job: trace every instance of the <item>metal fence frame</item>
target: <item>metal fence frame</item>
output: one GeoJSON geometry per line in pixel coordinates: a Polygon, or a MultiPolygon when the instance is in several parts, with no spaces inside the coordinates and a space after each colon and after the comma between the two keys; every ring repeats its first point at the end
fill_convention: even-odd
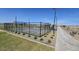
{"type": "Polygon", "coordinates": [[[29,37],[31,35],[40,36],[40,37],[51,31],[51,26],[50,28],[51,24],[47,23],[39,22],[22,22],[20,23],[16,22],[14,23],[4,23],[4,28],[5,30],[18,33],[19,32],[19,33],[23,33],[27,34],[25,33],[29,34],[29,37]],[[32,28],[33,30],[32,26],[36,26],[36,29],[38,25],[38,27],[39,35],[34,34],[36,33],[33,34],[31,31],[32,28]],[[28,31],[24,32],[23,31],[24,27],[25,28],[28,28],[30,30],[27,32],[28,31]],[[41,32],[45,31],[44,32],[44,33],[41,32]],[[19,30],[20,31],[18,31],[18,30],[19,30]]]}

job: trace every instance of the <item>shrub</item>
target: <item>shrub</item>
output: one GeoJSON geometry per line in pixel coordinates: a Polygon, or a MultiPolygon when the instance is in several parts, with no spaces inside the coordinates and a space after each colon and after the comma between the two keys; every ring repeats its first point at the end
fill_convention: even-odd
{"type": "Polygon", "coordinates": [[[70,32],[70,35],[73,36],[74,36],[74,32],[70,32]]]}
{"type": "Polygon", "coordinates": [[[53,37],[49,37],[52,38],[53,40],[53,37]]]}
{"type": "Polygon", "coordinates": [[[18,31],[14,32],[17,33],[17,32],[18,31]]]}
{"type": "Polygon", "coordinates": [[[63,27],[66,27],[64,24],[63,27]]]}
{"type": "Polygon", "coordinates": [[[22,34],[25,35],[25,33],[22,34]]]}
{"type": "Polygon", "coordinates": [[[48,34],[47,33],[47,35],[48,35],[48,34]]]}
{"type": "Polygon", "coordinates": [[[28,37],[31,37],[31,35],[28,35],[28,37]]]}
{"type": "Polygon", "coordinates": [[[34,38],[35,39],[37,39],[36,35],[34,38]]]}
{"type": "Polygon", "coordinates": [[[17,33],[20,34],[20,32],[17,33]]]}
{"type": "Polygon", "coordinates": [[[43,38],[41,38],[40,41],[43,41],[43,38]]]}
{"type": "Polygon", "coordinates": [[[48,43],[51,43],[51,40],[48,40],[48,43]]]}
{"type": "Polygon", "coordinates": [[[43,37],[48,37],[46,35],[43,37]]]}

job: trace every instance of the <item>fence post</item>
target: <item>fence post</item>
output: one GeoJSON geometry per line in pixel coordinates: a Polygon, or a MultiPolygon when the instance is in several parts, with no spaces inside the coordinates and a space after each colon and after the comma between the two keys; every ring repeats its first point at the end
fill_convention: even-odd
{"type": "Polygon", "coordinates": [[[21,22],[21,33],[23,33],[23,24],[21,22]]]}
{"type": "Polygon", "coordinates": [[[12,33],[13,31],[13,22],[12,24],[12,33]]]}
{"type": "Polygon", "coordinates": [[[20,24],[18,24],[19,34],[21,33],[21,29],[20,26],[21,28],[20,24]]]}
{"type": "Polygon", "coordinates": [[[15,33],[17,33],[17,21],[15,21],[15,33]]]}
{"type": "Polygon", "coordinates": [[[47,34],[48,32],[48,23],[47,25],[47,34]]]}
{"type": "Polygon", "coordinates": [[[25,28],[26,29],[25,27],[26,23],[24,21],[24,34],[26,34],[25,28]]]}
{"type": "Polygon", "coordinates": [[[49,25],[49,30],[48,28],[49,32],[51,31],[50,28],[50,23],[49,25]]]}
{"type": "Polygon", "coordinates": [[[15,30],[17,34],[17,16],[15,16],[15,30]]]}
{"type": "Polygon", "coordinates": [[[42,22],[40,22],[40,38],[41,36],[41,32],[42,22]]]}
{"type": "Polygon", "coordinates": [[[7,22],[7,29],[9,32],[9,26],[7,22]]]}
{"type": "Polygon", "coordinates": [[[23,23],[23,34],[25,34],[24,30],[26,30],[24,28],[25,24],[24,26],[25,23],[23,23]]]}
{"type": "Polygon", "coordinates": [[[4,22],[4,30],[6,30],[6,27],[4,22]]]}
{"type": "Polygon", "coordinates": [[[13,32],[15,32],[15,25],[13,21],[13,32]]]}
{"type": "Polygon", "coordinates": [[[11,31],[11,27],[10,29],[11,24],[9,22],[9,31],[11,31]]]}
{"type": "Polygon", "coordinates": [[[46,23],[45,25],[45,34],[46,32],[46,23]]]}
{"type": "Polygon", "coordinates": [[[21,24],[19,24],[19,31],[21,34],[21,24]]]}
{"type": "Polygon", "coordinates": [[[10,33],[11,31],[11,26],[12,24],[10,22],[9,26],[10,24],[10,33]]]}
{"type": "Polygon", "coordinates": [[[10,33],[12,30],[12,24],[10,22],[9,26],[10,24],[10,33]]]}
{"type": "Polygon", "coordinates": [[[29,22],[29,38],[30,36],[30,20],[29,22]]]}
{"type": "Polygon", "coordinates": [[[5,22],[5,30],[7,30],[7,24],[5,22]]]}

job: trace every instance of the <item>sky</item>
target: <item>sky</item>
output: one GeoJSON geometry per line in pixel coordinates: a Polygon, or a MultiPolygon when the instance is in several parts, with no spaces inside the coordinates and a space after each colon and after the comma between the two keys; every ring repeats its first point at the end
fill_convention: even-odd
{"type": "MultiPolygon", "coordinates": [[[[54,9],[52,8],[0,8],[0,23],[9,22],[14,22],[15,20],[15,16],[17,16],[17,21],[26,22],[30,21],[31,22],[49,22],[53,24],[54,18],[54,9]]],[[[58,24],[70,24],[79,25],[79,9],[77,8],[56,8],[56,14],[57,18],[58,22],[57,20],[58,24]]]]}
{"type": "Polygon", "coordinates": [[[15,16],[17,16],[17,21],[22,22],[29,22],[27,21],[34,22],[46,22],[47,23],[48,22],[53,23],[53,21],[54,15],[53,17],[54,12],[52,8],[9,8],[5,9],[7,8],[3,9],[4,8],[1,9],[0,7],[0,22],[4,23],[5,22],[14,22],[15,20],[15,16]]]}
{"type": "Polygon", "coordinates": [[[73,25],[79,25],[79,8],[61,8],[57,9],[57,14],[58,24],[62,24],[73,25]]]}

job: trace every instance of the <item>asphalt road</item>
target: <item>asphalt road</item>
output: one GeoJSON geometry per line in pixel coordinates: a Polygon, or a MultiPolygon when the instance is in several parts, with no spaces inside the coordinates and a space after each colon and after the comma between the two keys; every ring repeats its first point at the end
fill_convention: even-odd
{"type": "Polygon", "coordinates": [[[57,30],[57,36],[55,49],[57,51],[79,51],[79,40],[78,42],[75,38],[74,40],[74,37],[73,37],[60,27],[58,27],[57,30]]]}

